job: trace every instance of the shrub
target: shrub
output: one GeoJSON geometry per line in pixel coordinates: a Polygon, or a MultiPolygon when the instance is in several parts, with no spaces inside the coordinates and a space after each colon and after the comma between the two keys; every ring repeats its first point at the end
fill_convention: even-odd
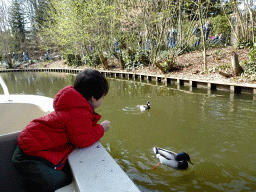
{"type": "Polygon", "coordinates": [[[122,55],[125,62],[125,68],[129,70],[131,70],[137,67],[137,66],[134,61],[135,59],[135,55],[136,51],[133,49],[129,48],[127,49],[123,51],[122,50],[122,55]]]}
{"type": "Polygon", "coordinates": [[[249,61],[253,63],[256,63],[256,48],[255,47],[251,49],[249,53],[249,61]]]}
{"type": "Polygon", "coordinates": [[[72,66],[75,59],[75,55],[73,54],[66,54],[66,61],[67,65],[72,66]]]}
{"type": "Polygon", "coordinates": [[[139,66],[144,65],[146,66],[150,64],[150,51],[148,50],[143,49],[139,48],[136,51],[135,55],[135,59],[134,62],[139,66]]]}
{"type": "Polygon", "coordinates": [[[240,39],[235,43],[235,47],[242,48],[246,48],[254,46],[253,45],[253,43],[251,39],[249,40],[244,39],[240,39]]]}
{"type": "Polygon", "coordinates": [[[193,45],[191,46],[186,43],[185,43],[181,45],[177,45],[174,49],[173,51],[174,51],[177,56],[190,52],[195,50],[195,47],[193,45]]]}
{"type": "Polygon", "coordinates": [[[216,34],[221,35],[219,34],[223,34],[223,35],[226,40],[226,42],[223,42],[229,44],[231,33],[231,28],[229,23],[226,17],[227,16],[222,15],[218,15],[218,16],[212,18],[211,20],[212,30],[210,32],[210,36],[214,36],[216,34]]]}
{"type": "Polygon", "coordinates": [[[246,74],[251,75],[255,74],[256,72],[256,64],[255,63],[251,63],[247,61],[244,62],[240,65],[242,65],[244,70],[243,74],[246,75],[246,74]]]}
{"type": "Polygon", "coordinates": [[[79,55],[70,54],[66,54],[66,61],[67,65],[71,66],[75,66],[77,67],[82,65],[81,56],[79,55]]]}
{"type": "Polygon", "coordinates": [[[85,62],[87,65],[95,67],[101,64],[101,61],[99,55],[97,53],[93,53],[89,55],[86,55],[84,58],[85,62]]]}
{"type": "Polygon", "coordinates": [[[168,52],[163,52],[162,56],[161,54],[162,60],[164,60],[164,62],[159,61],[159,62],[156,63],[156,67],[158,67],[164,74],[169,72],[172,71],[175,65],[176,54],[172,51],[168,52]]]}
{"type": "Polygon", "coordinates": [[[125,68],[129,70],[135,69],[141,67],[145,65],[146,67],[150,62],[150,52],[151,51],[140,48],[135,49],[129,48],[125,50],[120,52],[121,55],[122,53],[122,57],[125,63],[125,68]]]}
{"type": "Polygon", "coordinates": [[[80,55],[77,55],[76,54],[75,59],[73,63],[73,66],[74,64],[77,68],[78,67],[82,65],[81,56],[80,55]]]}
{"type": "Polygon", "coordinates": [[[249,53],[249,60],[242,63],[241,65],[243,65],[244,73],[245,76],[247,74],[252,75],[256,73],[256,48],[252,48],[249,53]]]}

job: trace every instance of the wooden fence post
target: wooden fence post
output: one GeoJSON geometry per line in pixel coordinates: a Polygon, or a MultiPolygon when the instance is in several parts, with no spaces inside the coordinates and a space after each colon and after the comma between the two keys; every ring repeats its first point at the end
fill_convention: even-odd
{"type": "Polygon", "coordinates": [[[235,76],[237,76],[241,75],[241,74],[244,70],[242,68],[239,64],[238,58],[237,54],[233,51],[231,55],[231,59],[233,68],[233,72],[235,76]]]}

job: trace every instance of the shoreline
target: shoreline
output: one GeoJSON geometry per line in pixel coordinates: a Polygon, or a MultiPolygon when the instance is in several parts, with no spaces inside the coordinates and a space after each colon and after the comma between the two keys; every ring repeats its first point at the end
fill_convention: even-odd
{"type": "MultiPolygon", "coordinates": [[[[256,84],[245,84],[231,83],[227,83],[212,81],[204,81],[184,78],[170,77],[163,75],[151,75],[143,73],[126,72],[120,71],[110,71],[98,69],[103,75],[107,77],[112,78],[127,80],[138,80],[141,82],[154,83],[158,86],[164,86],[169,87],[167,86],[175,85],[178,90],[182,87],[189,87],[189,91],[191,91],[195,88],[201,88],[207,90],[207,94],[209,94],[213,91],[220,91],[224,90],[231,93],[230,94],[231,99],[236,94],[250,94],[253,96],[253,100],[256,100],[256,84]]],[[[75,69],[71,68],[41,68],[19,69],[15,69],[1,70],[0,73],[11,72],[60,72],[76,74],[85,69],[75,69]]]]}
{"type": "MultiPolygon", "coordinates": [[[[233,72],[231,64],[231,53],[235,51],[239,58],[239,63],[242,64],[249,60],[249,49],[236,49],[232,47],[220,47],[207,50],[207,70],[208,71],[204,72],[204,65],[202,51],[198,50],[198,51],[191,52],[178,56],[175,60],[175,69],[167,74],[163,74],[157,67],[151,66],[144,66],[144,67],[132,70],[121,70],[120,65],[117,60],[109,61],[109,71],[122,72],[126,72],[142,74],[153,75],[159,75],[171,78],[188,79],[196,81],[207,81],[219,83],[232,83],[244,85],[256,85],[256,75],[236,76],[224,77],[226,76],[222,74],[232,74],[233,72]]],[[[84,69],[88,68],[107,71],[103,67],[103,65],[100,65],[94,68],[87,65],[79,66],[80,67],[69,66],[65,64],[65,60],[59,60],[55,61],[49,60],[51,61],[43,61],[32,64],[24,63],[20,65],[18,69],[50,68],[73,69],[84,69]]]]}
{"type": "MultiPolygon", "coordinates": [[[[221,75],[220,75],[218,71],[211,70],[206,73],[201,72],[197,69],[187,70],[175,71],[165,74],[162,73],[158,68],[154,67],[145,67],[141,69],[131,70],[130,71],[126,70],[122,70],[118,67],[120,66],[111,65],[109,70],[104,69],[102,66],[94,68],[89,66],[85,65],[78,67],[69,66],[65,64],[65,60],[62,60],[58,61],[52,61],[45,64],[47,62],[36,63],[28,66],[27,69],[43,68],[47,68],[52,69],[50,68],[61,69],[87,69],[87,68],[100,70],[112,72],[135,73],[141,74],[154,75],[164,76],[169,78],[186,79],[197,81],[207,81],[214,82],[220,84],[222,83],[227,84],[227,83],[231,84],[252,85],[256,85],[256,80],[251,80],[248,78],[241,76],[232,77],[228,78],[221,75]]],[[[227,71],[228,74],[231,71],[227,71]]]]}

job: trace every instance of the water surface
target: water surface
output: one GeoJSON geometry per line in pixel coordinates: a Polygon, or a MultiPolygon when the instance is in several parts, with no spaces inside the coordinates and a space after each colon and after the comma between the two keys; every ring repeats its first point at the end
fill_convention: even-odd
{"type": "MultiPolygon", "coordinates": [[[[101,121],[106,119],[111,121],[111,128],[104,136],[101,141],[103,145],[122,168],[142,191],[223,191],[256,191],[256,157],[255,150],[256,146],[255,137],[256,130],[255,126],[256,104],[251,95],[237,95],[230,97],[229,93],[216,91],[209,95],[205,89],[196,89],[192,91],[185,87],[178,90],[172,86],[168,87],[157,86],[150,84],[131,81],[108,79],[110,86],[109,94],[105,97],[103,105],[95,111],[102,115],[101,121]],[[161,164],[155,171],[153,167],[159,162],[152,150],[155,145],[164,148],[177,152],[186,151],[194,162],[194,166],[190,165],[188,170],[178,171],[161,164]],[[149,100],[151,104],[151,109],[147,111],[140,111],[138,105],[146,104],[149,100]]],[[[10,94],[34,94],[46,96],[53,98],[60,89],[73,83],[75,75],[56,73],[30,73],[11,73],[1,74],[9,89],[10,94]]],[[[4,93],[1,89],[0,94],[4,93]]]]}

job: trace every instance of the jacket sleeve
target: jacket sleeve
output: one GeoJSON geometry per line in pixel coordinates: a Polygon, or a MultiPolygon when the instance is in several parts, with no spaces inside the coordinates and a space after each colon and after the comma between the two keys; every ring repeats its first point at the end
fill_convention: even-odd
{"type": "Polygon", "coordinates": [[[72,144],[73,144],[78,148],[82,148],[90,146],[100,139],[104,134],[104,130],[102,126],[98,124],[93,123],[92,114],[87,111],[83,109],[76,109],[70,111],[70,116],[71,116],[68,122],[67,123],[67,133],[70,140],[72,144]]]}

